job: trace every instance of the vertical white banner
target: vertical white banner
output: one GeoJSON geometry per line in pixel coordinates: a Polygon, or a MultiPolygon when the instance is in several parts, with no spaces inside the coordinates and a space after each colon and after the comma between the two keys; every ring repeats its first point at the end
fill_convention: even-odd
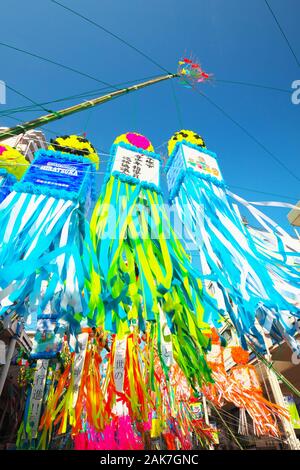
{"type": "Polygon", "coordinates": [[[161,345],[161,352],[162,358],[166,366],[169,367],[174,363],[171,332],[168,326],[166,317],[165,313],[160,306],[161,305],[158,305],[160,317],[160,323],[161,345]]]}
{"type": "Polygon", "coordinates": [[[78,342],[79,352],[75,354],[74,363],[74,384],[73,405],[73,409],[76,405],[79,392],[84,364],[85,360],[86,353],[88,341],[88,337],[89,337],[88,333],[80,333],[77,338],[78,342]]]}
{"type": "Polygon", "coordinates": [[[125,364],[127,344],[127,335],[124,339],[120,340],[116,340],[115,350],[114,367],[114,380],[117,392],[123,392],[124,382],[125,368],[125,364]]]}
{"type": "Polygon", "coordinates": [[[29,424],[31,431],[31,437],[36,439],[37,435],[38,429],[43,400],[48,368],[49,359],[38,359],[37,364],[36,370],[34,376],[33,386],[30,399],[29,410],[29,424]]]}

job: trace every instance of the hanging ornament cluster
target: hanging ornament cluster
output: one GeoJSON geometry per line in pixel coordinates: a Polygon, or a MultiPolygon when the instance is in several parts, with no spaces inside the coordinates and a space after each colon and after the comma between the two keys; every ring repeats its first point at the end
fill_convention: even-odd
{"type": "Polygon", "coordinates": [[[242,346],[247,349],[247,340],[254,342],[257,348],[264,352],[264,343],[259,324],[269,333],[287,340],[293,349],[300,349],[294,337],[296,330],[288,320],[289,315],[299,318],[300,312],[295,300],[299,296],[300,290],[299,268],[296,261],[299,254],[299,245],[276,224],[250,204],[234,195],[228,190],[222,176],[216,154],[206,148],[203,140],[195,132],[183,130],[174,134],[169,142],[169,159],[165,168],[171,202],[184,227],[185,242],[192,249],[198,249],[203,281],[205,314],[203,319],[217,327],[220,325],[220,318],[229,316],[239,336],[242,346]],[[249,209],[273,243],[263,243],[263,236],[254,235],[244,223],[233,202],[239,202],[249,209]]]}
{"type": "Polygon", "coordinates": [[[225,368],[224,359],[224,350],[216,332],[214,331],[211,351],[207,355],[208,364],[212,368],[214,383],[206,385],[201,389],[206,396],[216,407],[221,407],[227,402],[234,404],[240,410],[239,431],[240,434],[250,434],[247,419],[247,414],[251,417],[253,424],[253,433],[258,436],[267,436],[280,437],[280,430],[278,424],[278,420],[287,419],[288,415],[287,410],[271,402],[264,398],[262,389],[257,372],[254,366],[249,363],[249,353],[239,346],[235,346],[230,348],[231,357],[235,364],[228,373],[225,368]]]}
{"type": "Polygon", "coordinates": [[[188,58],[184,58],[180,60],[179,59],[177,72],[180,78],[180,82],[184,87],[190,88],[211,78],[211,74],[209,74],[202,69],[201,65],[197,62],[188,58]]]}

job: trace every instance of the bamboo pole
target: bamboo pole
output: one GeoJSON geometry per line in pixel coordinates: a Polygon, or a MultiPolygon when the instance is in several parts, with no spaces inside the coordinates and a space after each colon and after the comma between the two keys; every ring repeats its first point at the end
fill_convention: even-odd
{"type": "Polygon", "coordinates": [[[45,125],[51,122],[90,108],[104,103],[122,95],[135,91],[162,81],[178,77],[178,74],[168,74],[163,76],[152,79],[145,82],[142,82],[129,87],[118,90],[91,100],[85,101],[76,105],[57,111],[54,111],[48,114],[7,129],[0,133],[0,141],[16,135],[22,134],[29,130],[45,125]]]}

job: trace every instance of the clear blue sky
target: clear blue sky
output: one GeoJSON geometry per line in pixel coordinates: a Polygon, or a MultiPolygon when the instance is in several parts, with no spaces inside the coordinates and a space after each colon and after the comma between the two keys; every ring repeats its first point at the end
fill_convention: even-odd
{"type": "MultiPolygon", "coordinates": [[[[84,0],[58,0],[93,19],[142,50],[170,71],[175,71],[178,58],[183,54],[191,52],[198,57],[204,69],[214,74],[215,79],[251,82],[291,90],[291,82],[300,78],[300,71],[263,0],[187,0],[180,2],[173,0],[84,0]]],[[[87,111],[48,125],[59,134],[87,132],[87,136],[95,146],[108,153],[114,137],[131,129],[147,135],[157,148],[181,127],[194,129],[205,137],[208,148],[216,152],[228,186],[236,186],[285,195],[295,201],[300,199],[300,183],[281,167],[261,148],[201,96],[173,81],[180,112],[177,113],[171,82],[162,83],[126,96],[91,111],[87,111]]],[[[110,36],[47,0],[11,0],[1,6],[1,26],[0,41],[38,54],[77,69],[112,84],[133,80],[161,73],[160,69],[110,36]]],[[[204,92],[284,162],[300,178],[299,153],[300,147],[299,130],[300,106],[291,104],[291,94],[215,81],[200,88],[204,92]]],[[[36,101],[41,102],[101,88],[100,83],[4,47],[0,46],[1,67],[0,79],[36,101]]],[[[299,19],[300,15],[300,2],[296,0],[269,0],[300,61],[299,19]]],[[[8,90],[6,106],[0,105],[0,112],[16,106],[31,105],[28,101],[8,90]]],[[[235,192],[249,200],[275,200],[279,198],[234,188],[235,192]]],[[[271,209],[266,212],[285,226],[286,211],[271,209]]],[[[39,116],[40,112],[20,113],[15,115],[20,121],[39,116]]],[[[0,125],[13,125],[14,121],[0,116],[0,125]]],[[[104,172],[108,157],[103,157],[101,168],[104,172]]],[[[62,103],[66,105],[75,104],[76,100],[62,103]]],[[[47,139],[53,135],[47,132],[47,139]]]]}

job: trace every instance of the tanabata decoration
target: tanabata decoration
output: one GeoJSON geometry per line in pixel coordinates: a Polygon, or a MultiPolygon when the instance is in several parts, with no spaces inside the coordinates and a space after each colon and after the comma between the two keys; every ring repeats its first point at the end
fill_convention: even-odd
{"type": "Polygon", "coordinates": [[[240,409],[240,415],[239,432],[242,434],[248,434],[248,424],[246,418],[246,411],[253,420],[254,433],[259,436],[264,435],[269,435],[275,437],[280,437],[280,433],[277,422],[277,418],[284,419],[289,419],[287,410],[269,401],[263,397],[263,393],[255,367],[248,363],[249,359],[249,353],[238,346],[231,347],[231,355],[233,360],[237,365],[232,368],[230,372],[229,381],[227,392],[227,399],[237,405],[240,409]]]}
{"type": "Polygon", "coordinates": [[[100,267],[100,279],[98,285],[94,282],[90,303],[90,321],[121,338],[133,326],[137,326],[140,332],[146,332],[146,322],[160,322],[170,329],[170,333],[165,339],[163,330],[160,342],[161,348],[167,348],[166,343],[173,349],[175,359],[185,373],[191,383],[210,380],[210,373],[204,359],[203,352],[209,343],[203,332],[207,326],[203,321],[202,288],[197,272],[192,268],[190,259],[173,231],[165,208],[160,186],[161,157],[155,153],[149,139],[139,134],[132,132],[118,137],[111,149],[112,159],[106,175],[102,192],[94,210],[91,220],[91,228],[93,244],[100,267]]]}
{"type": "Polygon", "coordinates": [[[212,375],[214,382],[210,384],[206,384],[202,386],[202,391],[207,398],[216,406],[221,408],[224,405],[226,397],[226,393],[228,385],[228,376],[225,369],[223,351],[224,349],[221,343],[217,330],[213,328],[211,332],[212,339],[212,343],[211,350],[207,352],[206,357],[207,362],[212,371],[212,375]]]}
{"type": "Polygon", "coordinates": [[[5,144],[6,145],[0,144],[0,204],[12,190],[13,186],[17,181],[21,177],[28,167],[29,163],[21,153],[15,149],[5,144]]]}
{"type": "Polygon", "coordinates": [[[180,60],[179,59],[177,72],[180,78],[180,82],[184,87],[190,88],[211,78],[211,75],[204,71],[201,67],[199,63],[192,60],[188,58],[184,58],[180,60]]]}
{"type": "Polygon", "coordinates": [[[139,434],[134,430],[134,426],[129,416],[126,416],[114,416],[111,421],[105,428],[103,432],[97,432],[93,429],[89,429],[86,431],[78,434],[74,436],[74,450],[144,450],[144,444],[139,434]]]}
{"type": "Polygon", "coordinates": [[[229,373],[226,372],[224,362],[224,349],[218,336],[216,330],[213,330],[212,350],[207,355],[207,360],[212,370],[214,383],[202,386],[202,391],[206,398],[216,406],[220,408],[227,402],[231,403],[240,409],[239,428],[239,434],[249,434],[249,430],[247,418],[247,414],[252,418],[253,424],[253,433],[259,436],[267,435],[275,437],[279,437],[280,433],[276,419],[286,419],[288,415],[286,410],[264,398],[258,375],[254,366],[249,363],[249,355],[248,351],[244,350],[239,346],[229,347],[231,356],[233,360],[237,365],[231,368],[229,373]]]}
{"type": "MultiPolygon", "coordinates": [[[[193,438],[197,437],[199,443],[205,447],[213,441],[213,430],[205,424],[203,419],[192,412],[190,405],[192,389],[181,369],[175,364],[167,369],[160,356],[157,338],[159,334],[158,323],[148,323],[146,333],[139,332],[137,327],[131,327],[131,331],[121,338],[115,334],[107,335],[101,328],[85,329],[78,335],[79,351],[70,354],[70,359],[50,385],[44,400],[44,411],[39,424],[39,433],[36,447],[43,449],[49,448],[53,439],[68,433],[72,436],[75,449],[132,449],[151,448],[151,441],[162,435],[168,449],[178,448],[187,449],[192,448],[193,438]]],[[[22,427],[28,430],[28,423],[22,427]]]]}
{"type": "MultiPolygon", "coordinates": [[[[43,320],[43,315],[60,317],[64,316],[70,327],[75,331],[88,309],[88,295],[85,296],[86,286],[93,273],[93,255],[90,244],[89,226],[85,219],[86,208],[93,197],[94,174],[95,166],[87,157],[50,150],[39,150],[35,155],[35,159],[22,177],[21,181],[15,184],[13,190],[2,203],[0,209],[0,315],[7,315],[13,310],[30,322],[29,329],[34,331],[38,317],[43,320]]],[[[82,151],[82,142],[80,141],[80,151],[82,151]]],[[[75,146],[74,137],[71,144],[75,146]]]]}
{"type": "Polygon", "coordinates": [[[51,144],[48,150],[52,150],[70,154],[77,155],[88,158],[92,162],[95,164],[96,169],[100,168],[99,167],[99,157],[96,150],[92,144],[84,137],[79,136],[75,135],[63,135],[50,140],[51,144]]]}
{"type": "Polygon", "coordinates": [[[0,169],[0,203],[3,201],[12,190],[13,186],[17,181],[17,180],[12,174],[8,173],[5,169],[1,168],[0,169]]]}
{"type": "Polygon", "coordinates": [[[289,413],[291,421],[293,428],[299,430],[300,428],[300,418],[299,414],[298,409],[294,400],[293,396],[289,395],[285,396],[284,397],[284,402],[287,409],[289,413]]]}
{"type": "Polygon", "coordinates": [[[194,397],[194,392],[187,381],[185,376],[177,364],[173,364],[168,371],[164,371],[158,356],[156,356],[155,367],[155,377],[157,381],[160,393],[156,396],[160,398],[156,403],[154,412],[156,417],[152,422],[151,436],[154,437],[161,434],[165,441],[168,450],[174,450],[179,449],[188,450],[192,449],[196,439],[197,445],[206,448],[215,443],[215,429],[212,428],[205,422],[201,399],[198,393],[194,397]]]}
{"type": "Polygon", "coordinates": [[[18,180],[22,177],[28,168],[29,164],[28,160],[17,150],[13,148],[8,145],[0,143],[0,170],[4,169],[11,174],[18,180]]]}
{"type": "Polygon", "coordinates": [[[180,219],[186,230],[186,242],[199,249],[203,280],[203,288],[208,295],[207,299],[210,304],[205,310],[205,320],[218,328],[220,317],[214,313],[216,305],[220,315],[229,315],[238,334],[244,348],[248,348],[245,337],[255,342],[257,347],[263,348],[264,342],[262,335],[257,326],[258,321],[266,331],[281,338],[286,338],[295,350],[298,346],[293,336],[295,330],[288,318],[289,314],[299,318],[300,312],[295,301],[300,292],[300,271],[296,263],[299,250],[297,243],[276,224],[250,204],[234,195],[227,189],[220,170],[216,154],[206,149],[203,139],[195,132],[188,130],[183,130],[174,134],[168,143],[169,155],[166,170],[171,205],[173,204],[180,219]],[[244,204],[256,218],[273,242],[273,248],[270,244],[264,245],[261,236],[254,236],[244,223],[232,200],[244,204]],[[295,251],[285,249],[284,238],[288,239],[289,246],[295,251]]]}

